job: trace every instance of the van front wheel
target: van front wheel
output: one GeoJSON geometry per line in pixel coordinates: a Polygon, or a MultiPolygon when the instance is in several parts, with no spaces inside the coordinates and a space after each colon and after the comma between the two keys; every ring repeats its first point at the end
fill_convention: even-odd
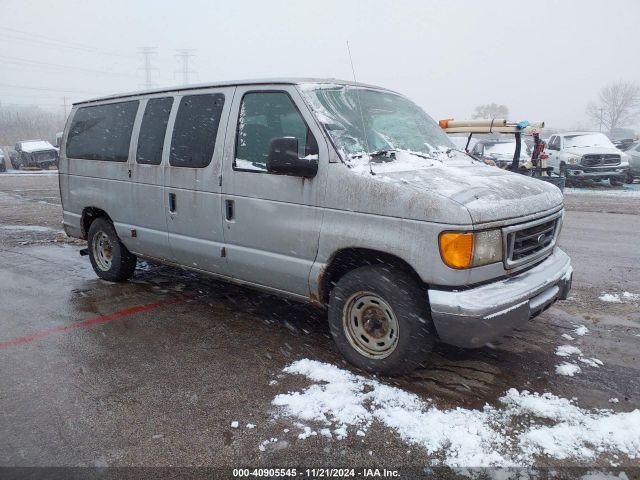
{"type": "Polygon", "coordinates": [[[95,273],[102,279],[115,282],[120,282],[129,279],[134,273],[137,261],[136,257],[128,251],[119,239],[112,223],[104,218],[99,218],[91,223],[88,234],[88,246],[90,260],[95,273]]]}
{"type": "Polygon", "coordinates": [[[351,363],[364,370],[377,373],[390,375],[410,372],[420,365],[432,350],[434,339],[427,308],[426,293],[412,276],[393,268],[379,265],[361,267],[345,274],[332,289],[329,307],[329,320],[331,333],[340,351],[351,363]]]}

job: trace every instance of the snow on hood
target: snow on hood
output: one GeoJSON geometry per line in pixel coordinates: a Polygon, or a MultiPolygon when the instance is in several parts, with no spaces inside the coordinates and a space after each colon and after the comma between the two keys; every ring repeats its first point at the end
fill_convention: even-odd
{"type": "MultiPolygon", "coordinates": [[[[445,196],[467,208],[474,223],[483,223],[514,218],[537,213],[561,206],[563,202],[563,196],[560,190],[552,184],[520,174],[510,172],[475,161],[461,154],[443,161],[436,159],[425,159],[410,152],[396,152],[396,160],[383,163],[371,163],[371,170],[376,174],[372,177],[379,181],[398,183],[445,196]]],[[[351,169],[360,175],[370,175],[368,160],[360,162],[351,169]]]]}
{"type": "Polygon", "coordinates": [[[618,149],[613,147],[593,146],[588,147],[586,146],[577,146],[573,147],[570,147],[562,150],[565,152],[581,156],[587,154],[615,154],[622,155],[622,152],[618,149]]]}
{"type": "Polygon", "coordinates": [[[49,150],[53,150],[56,148],[47,141],[28,141],[21,143],[21,149],[23,152],[30,153],[38,151],[49,150]]]}

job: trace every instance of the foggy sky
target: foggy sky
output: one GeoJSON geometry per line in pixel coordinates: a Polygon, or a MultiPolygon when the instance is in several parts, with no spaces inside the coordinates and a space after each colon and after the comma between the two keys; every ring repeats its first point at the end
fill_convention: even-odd
{"type": "Polygon", "coordinates": [[[160,86],[181,84],[180,66],[175,56],[176,49],[191,47],[194,51],[192,83],[245,78],[295,76],[352,79],[345,41],[349,40],[359,81],[385,86],[409,96],[435,118],[470,116],[477,104],[492,102],[507,104],[511,119],[546,120],[548,126],[568,128],[587,127],[585,108],[604,84],[622,79],[640,83],[640,1],[435,1],[191,1],[50,1],[0,0],[0,101],[4,104],[40,103],[43,107],[62,110],[63,96],[75,101],[104,94],[141,89],[143,83],[142,60],[137,47],[150,46],[159,48],[152,79],[160,86]]]}

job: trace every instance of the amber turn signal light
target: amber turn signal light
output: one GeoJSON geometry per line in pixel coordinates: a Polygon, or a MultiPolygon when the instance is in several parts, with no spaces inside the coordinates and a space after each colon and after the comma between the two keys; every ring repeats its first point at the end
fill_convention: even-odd
{"type": "Polygon", "coordinates": [[[440,252],[442,259],[447,266],[457,269],[463,269],[468,268],[472,265],[473,257],[473,253],[474,237],[473,233],[451,232],[444,232],[440,235],[439,242],[440,252]]]}

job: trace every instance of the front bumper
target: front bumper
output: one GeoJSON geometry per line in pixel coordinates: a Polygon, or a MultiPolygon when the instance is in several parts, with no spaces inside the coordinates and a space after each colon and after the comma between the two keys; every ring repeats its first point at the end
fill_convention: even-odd
{"type": "Polygon", "coordinates": [[[568,178],[596,180],[610,178],[625,177],[628,170],[628,166],[621,165],[608,167],[586,167],[579,165],[567,165],[566,176],[568,178]]]}
{"type": "Polygon", "coordinates": [[[506,279],[466,290],[452,291],[429,289],[428,293],[433,323],[440,338],[445,343],[467,348],[481,347],[490,341],[526,324],[531,319],[551,305],[556,299],[566,299],[570,291],[573,271],[568,255],[556,247],[553,253],[537,266],[522,273],[506,279]]]}

